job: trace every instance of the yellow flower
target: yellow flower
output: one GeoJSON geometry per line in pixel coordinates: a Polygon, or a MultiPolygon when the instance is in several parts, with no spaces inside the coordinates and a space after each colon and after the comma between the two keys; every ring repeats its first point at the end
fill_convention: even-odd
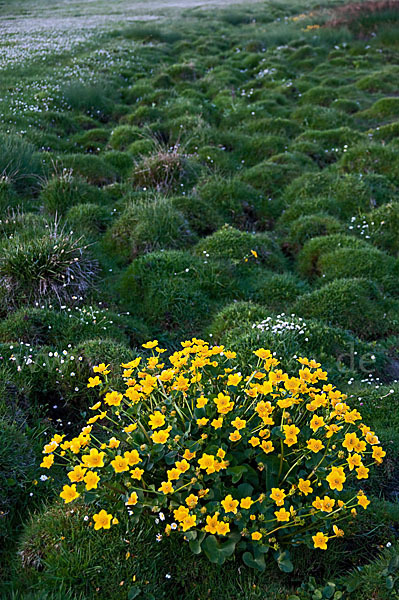
{"type": "Polygon", "coordinates": [[[321,506],[321,510],[328,513],[332,512],[332,510],[335,504],[335,500],[326,496],[324,496],[324,499],[320,501],[321,506]]]}
{"type": "Polygon", "coordinates": [[[264,441],[261,443],[261,447],[263,451],[267,454],[273,451],[274,449],[274,447],[271,441],[264,441]]]}
{"type": "Polygon", "coordinates": [[[290,517],[290,512],[289,512],[284,508],[282,508],[277,511],[274,512],[278,522],[285,522],[289,521],[290,517]]]}
{"type": "Polygon", "coordinates": [[[113,466],[115,473],[120,473],[129,470],[129,466],[128,459],[119,455],[117,456],[116,456],[114,460],[112,460],[110,464],[113,466]]]}
{"type": "Polygon", "coordinates": [[[356,469],[357,475],[357,479],[367,479],[368,477],[369,469],[364,466],[365,465],[360,465],[359,468],[356,469]]]}
{"type": "Polygon", "coordinates": [[[169,428],[165,430],[161,430],[153,433],[151,437],[154,443],[159,444],[165,444],[169,437],[169,428]]]}
{"type": "Polygon", "coordinates": [[[386,452],[380,447],[374,446],[373,449],[372,456],[376,461],[376,462],[380,464],[384,461],[382,459],[386,456],[386,452]]]}
{"type": "Polygon", "coordinates": [[[206,518],[206,522],[205,531],[213,535],[217,532],[218,520],[219,513],[217,512],[212,516],[208,515],[206,518]]]}
{"type": "Polygon", "coordinates": [[[131,477],[134,479],[141,480],[142,476],[143,472],[144,474],[144,469],[141,469],[137,467],[136,468],[130,471],[131,477]]]}
{"type": "Polygon", "coordinates": [[[361,457],[359,454],[355,453],[354,454],[350,454],[346,459],[349,467],[350,472],[351,471],[355,468],[353,467],[359,467],[361,464],[361,457]]]}
{"type": "Polygon", "coordinates": [[[272,357],[270,350],[266,350],[263,348],[261,348],[253,352],[257,357],[262,359],[264,360],[268,359],[272,357]]]}
{"type": "Polygon", "coordinates": [[[342,446],[348,450],[348,452],[352,452],[354,450],[355,446],[358,441],[358,439],[355,433],[347,433],[345,436],[344,443],[343,441],[342,446]]]}
{"type": "Polygon", "coordinates": [[[310,438],[307,442],[307,448],[316,453],[320,451],[325,447],[321,441],[321,440],[310,438]]]}
{"type": "Polygon", "coordinates": [[[186,448],[183,454],[183,458],[189,461],[190,460],[196,456],[196,452],[192,452],[187,449],[186,448]]]}
{"type": "Polygon", "coordinates": [[[92,388],[97,386],[101,384],[101,380],[99,376],[94,376],[96,377],[90,377],[88,381],[90,382],[87,384],[87,388],[92,388]]]}
{"type": "Polygon", "coordinates": [[[196,422],[199,427],[202,427],[206,425],[209,421],[209,419],[205,417],[201,418],[198,418],[196,422]]]}
{"type": "Polygon", "coordinates": [[[115,391],[111,391],[106,394],[104,398],[104,402],[109,405],[112,406],[119,406],[121,403],[123,398],[122,394],[119,393],[115,391]]]}
{"type": "Polygon", "coordinates": [[[259,446],[260,442],[259,438],[253,436],[249,439],[248,443],[253,447],[259,446]]]}
{"type": "Polygon", "coordinates": [[[342,491],[343,487],[343,484],[346,480],[346,476],[343,467],[332,467],[330,474],[326,478],[327,482],[329,483],[330,489],[334,490],[335,489],[338,491],[342,491]]]}
{"type": "Polygon", "coordinates": [[[181,461],[177,461],[175,464],[177,469],[182,473],[184,473],[190,469],[190,464],[184,459],[181,461]]]}
{"type": "Polygon", "coordinates": [[[63,502],[68,503],[74,500],[80,496],[76,489],[76,484],[72,484],[71,486],[67,485],[64,485],[63,490],[60,494],[60,497],[65,501],[63,502]]]}
{"type": "Polygon", "coordinates": [[[230,528],[229,523],[228,523],[221,521],[222,522],[218,522],[216,528],[216,532],[218,535],[222,535],[225,536],[229,531],[230,533],[230,528]]]}
{"type": "Polygon", "coordinates": [[[300,477],[298,487],[301,492],[306,496],[310,493],[314,492],[313,491],[313,488],[311,487],[311,483],[309,480],[305,480],[301,478],[300,477]]]}
{"type": "Polygon", "coordinates": [[[135,449],[131,451],[125,451],[124,454],[125,459],[128,461],[129,466],[133,466],[141,462],[142,462],[142,460],[137,450],[135,449]]]}
{"type": "Polygon", "coordinates": [[[54,462],[54,456],[55,455],[51,454],[43,457],[43,460],[39,467],[50,469],[54,462]]]}
{"type": "Polygon", "coordinates": [[[162,427],[165,423],[165,416],[159,411],[155,411],[154,413],[150,415],[148,423],[153,430],[162,427]]]}
{"type": "Polygon", "coordinates": [[[93,447],[88,455],[82,455],[82,461],[86,467],[93,468],[99,467],[103,467],[104,463],[103,459],[106,453],[102,452],[99,453],[97,449],[93,447]]]}
{"type": "Polygon", "coordinates": [[[234,500],[231,495],[227,495],[223,501],[221,501],[222,506],[224,510],[226,513],[231,512],[234,514],[237,514],[237,508],[239,504],[238,500],[234,500]]]}
{"type": "Polygon", "coordinates": [[[283,506],[284,502],[284,498],[286,497],[285,491],[279,488],[272,488],[272,493],[270,494],[270,498],[275,502],[277,506],[283,506]]]}
{"type": "Polygon", "coordinates": [[[238,430],[233,431],[235,432],[230,433],[229,438],[230,441],[234,442],[239,441],[242,437],[238,430]]]}
{"type": "Polygon", "coordinates": [[[259,532],[253,532],[251,535],[252,540],[257,541],[258,541],[263,537],[261,533],[259,532]]]}
{"type": "Polygon", "coordinates": [[[222,448],[218,448],[220,449],[218,450],[216,456],[221,459],[224,459],[226,455],[226,453],[222,448]]]}
{"type": "Polygon", "coordinates": [[[166,482],[162,482],[161,486],[158,489],[158,491],[162,491],[165,495],[173,492],[174,490],[170,481],[166,482]]]}
{"type": "Polygon", "coordinates": [[[110,373],[110,370],[107,368],[111,365],[106,365],[103,363],[93,367],[93,371],[96,373],[100,373],[104,375],[106,375],[110,373]]]}
{"type": "Polygon", "coordinates": [[[206,398],[203,396],[202,396],[197,399],[196,406],[198,408],[203,408],[208,402],[208,398],[206,398]]]}
{"type": "Polygon", "coordinates": [[[240,507],[244,509],[250,509],[253,503],[252,499],[250,497],[246,497],[246,498],[241,499],[240,503],[240,507]]]}
{"type": "Polygon", "coordinates": [[[86,485],[86,490],[89,491],[93,489],[97,489],[100,478],[97,473],[97,472],[93,471],[89,471],[85,474],[84,481],[86,485]]]}
{"type": "Polygon", "coordinates": [[[92,516],[95,523],[94,528],[95,530],[106,529],[110,529],[112,518],[113,520],[113,516],[112,514],[108,514],[105,510],[101,510],[100,512],[92,516]]]}
{"type": "Polygon", "coordinates": [[[216,429],[217,429],[221,428],[223,425],[223,417],[219,417],[218,419],[213,419],[210,425],[216,429]]]}
{"type": "Polygon", "coordinates": [[[309,424],[311,429],[315,432],[320,428],[326,425],[325,424],[323,417],[317,415],[313,415],[313,416],[309,424]]]}
{"type": "Polygon", "coordinates": [[[167,470],[167,474],[168,478],[169,481],[178,480],[181,474],[180,470],[176,468],[171,468],[173,469],[167,470]]]}
{"type": "Polygon", "coordinates": [[[182,505],[175,509],[174,512],[174,518],[179,521],[183,521],[189,514],[189,509],[186,507],[182,505]]]}
{"type": "Polygon", "coordinates": [[[237,416],[235,420],[231,422],[231,425],[234,427],[238,430],[245,428],[246,424],[246,420],[241,419],[238,417],[237,416]]]}
{"type": "Polygon", "coordinates": [[[86,471],[86,468],[82,468],[82,466],[80,465],[76,465],[73,470],[68,473],[68,478],[69,478],[71,482],[77,483],[83,481],[84,476],[86,471]]]}
{"type": "Polygon", "coordinates": [[[196,515],[189,515],[185,517],[181,522],[183,532],[184,532],[193,527],[195,527],[196,523],[196,515]]]}
{"type": "Polygon", "coordinates": [[[314,549],[318,548],[323,550],[327,550],[327,545],[328,537],[321,532],[317,532],[315,536],[312,536],[312,537],[314,544],[314,549]]]}
{"type": "Polygon", "coordinates": [[[89,407],[90,410],[97,410],[101,405],[101,401],[96,402],[93,406],[89,407]]]}
{"type": "Polygon", "coordinates": [[[240,382],[242,380],[242,376],[238,374],[231,374],[228,376],[227,385],[228,386],[232,386],[236,387],[240,382]]]}
{"type": "Polygon", "coordinates": [[[189,508],[191,509],[195,508],[198,502],[198,498],[194,494],[190,494],[185,500],[186,503],[189,508]]]}
{"type": "Polygon", "coordinates": [[[344,536],[344,532],[341,528],[340,530],[336,525],[333,525],[333,530],[337,538],[338,537],[342,537],[344,536]]]}
{"type": "Polygon", "coordinates": [[[215,464],[215,459],[213,455],[208,455],[210,454],[203,453],[202,457],[198,460],[198,462],[200,469],[206,470],[208,474],[210,474],[215,471],[214,462],[215,464]]]}
{"type": "Polygon", "coordinates": [[[128,506],[133,506],[137,504],[138,500],[138,496],[136,492],[132,492],[127,501],[125,504],[128,506]]]}
{"type": "Polygon", "coordinates": [[[121,442],[114,437],[112,437],[109,441],[108,447],[112,449],[118,448],[121,442]]]}
{"type": "Polygon", "coordinates": [[[143,348],[150,349],[155,348],[158,344],[158,340],[154,340],[143,344],[142,345],[143,348]]]}
{"type": "Polygon", "coordinates": [[[370,503],[370,502],[365,494],[359,492],[358,496],[357,494],[358,504],[361,506],[365,509],[367,509],[367,507],[370,503]]]}
{"type": "Polygon", "coordinates": [[[127,363],[123,363],[120,365],[124,368],[129,369],[133,369],[137,367],[141,361],[141,357],[137,357],[136,359],[127,363]]]}

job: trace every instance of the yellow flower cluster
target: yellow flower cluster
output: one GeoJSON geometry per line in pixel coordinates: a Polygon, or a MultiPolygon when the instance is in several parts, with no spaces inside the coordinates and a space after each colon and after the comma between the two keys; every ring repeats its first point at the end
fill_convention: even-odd
{"type": "Polygon", "coordinates": [[[371,464],[381,464],[385,454],[374,431],[364,424],[358,411],[349,407],[343,394],[327,381],[327,374],[316,361],[300,356],[298,374],[291,376],[279,369],[279,362],[268,349],[260,348],[254,352],[256,366],[250,372],[242,373],[235,363],[236,353],[195,338],[182,343],[182,349],[163,359],[164,351],[156,339],[143,345],[143,355],[121,365],[124,390],[111,390],[108,384],[109,364],[97,365],[87,387],[98,387],[100,399],[90,409],[93,413],[79,434],[68,441],[63,435],[55,435],[44,448],[43,468],[50,469],[56,461],[65,465],[69,481],[59,495],[67,504],[88,493],[95,494],[98,511],[93,518],[95,529],[107,529],[118,520],[102,506],[114,512],[122,500],[131,519],[138,518],[143,511],[166,510],[168,517],[164,525],[167,536],[173,531],[223,537],[239,532],[241,540],[253,546],[278,548],[292,540],[325,550],[329,538],[344,535],[338,524],[356,513],[356,506],[366,509],[369,501],[363,491],[352,488],[356,480],[367,479],[371,464]],[[350,479],[353,494],[344,493],[344,487],[350,479]]]}

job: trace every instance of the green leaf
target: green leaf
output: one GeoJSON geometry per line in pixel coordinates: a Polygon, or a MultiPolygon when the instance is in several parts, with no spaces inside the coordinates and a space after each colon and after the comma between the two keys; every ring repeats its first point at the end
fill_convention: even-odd
{"type": "Polygon", "coordinates": [[[141,592],[141,588],[139,587],[131,587],[128,593],[128,600],[132,600],[138,596],[141,592]]]}
{"type": "Polygon", "coordinates": [[[390,561],[388,567],[388,573],[392,573],[396,571],[399,567],[399,555],[395,555],[390,561]]]}
{"type": "Polygon", "coordinates": [[[323,598],[330,599],[332,598],[334,594],[336,589],[336,585],[334,583],[328,582],[324,588],[323,587],[322,596],[323,598]]]}
{"type": "Polygon", "coordinates": [[[247,468],[245,465],[230,467],[227,469],[227,473],[232,476],[232,481],[233,483],[237,483],[241,478],[243,474],[247,471],[247,468]]]}
{"type": "Polygon", "coordinates": [[[232,538],[221,544],[214,535],[207,536],[202,544],[202,549],[209,560],[213,563],[220,565],[222,565],[228,557],[230,557],[234,552],[236,544],[236,537],[232,538]]]}
{"type": "Polygon", "coordinates": [[[386,579],[386,587],[388,590],[392,590],[394,587],[394,580],[392,576],[390,574],[386,579]]]}
{"type": "Polygon", "coordinates": [[[253,489],[255,488],[248,483],[243,483],[238,486],[237,491],[237,497],[240,498],[244,498],[252,495],[253,489]]]}
{"type": "Polygon", "coordinates": [[[176,458],[177,452],[175,451],[171,451],[164,456],[165,463],[168,465],[170,465],[174,464],[176,458]]]}
{"type": "Polygon", "coordinates": [[[243,554],[242,559],[243,557],[243,562],[249,567],[257,570],[261,572],[265,571],[265,562],[264,555],[260,553],[257,557],[253,556],[251,552],[248,551],[243,554]]]}
{"type": "Polygon", "coordinates": [[[194,539],[190,541],[189,544],[190,549],[193,554],[200,554],[201,552],[201,541],[198,539],[194,539]]]}
{"type": "Polygon", "coordinates": [[[277,562],[278,566],[280,570],[286,573],[289,573],[293,571],[293,565],[290,559],[290,555],[288,551],[284,551],[286,552],[279,553],[275,553],[275,558],[277,562]]]}

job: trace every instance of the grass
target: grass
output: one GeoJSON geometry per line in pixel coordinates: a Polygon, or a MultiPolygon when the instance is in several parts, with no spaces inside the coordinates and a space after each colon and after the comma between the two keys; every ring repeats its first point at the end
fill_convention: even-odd
{"type": "Polygon", "coordinates": [[[130,598],[222,598],[287,600],[293,593],[302,600],[310,600],[329,580],[345,591],[348,599],[388,600],[384,570],[397,551],[398,445],[397,401],[399,373],[398,341],[399,193],[397,66],[399,59],[399,9],[396,2],[294,1],[179,0],[174,3],[121,0],[110,2],[11,0],[0,3],[4,31],[0,43],[0,315],[0,458],[0,526],[6,523],[0,568],[0,595],[7,600],[116,600],[130,598]],[[234,347],[248,368],[254,344],[270,346],[285,364],[294,354],[318,359],[376,430],[387,451],[387,462],[368,485],[377,507],[360,519],[345,539],[325,554],[301,553],[291,579],[271,569],[262,577],[230,560],[223,572],[168,540],[155,544],[155,531],[145,526],[121,535],[110,534],[104,547],[83,524],[84,506],[69,515],[56,502],[57,480],[40,481],[40,445],[46,431],[73,430],[85,417],[93,397],[85,382],[95,362],[119,363],[141,353],[143,340],[155,338],[170,351],[192,334],[234,347]]]}

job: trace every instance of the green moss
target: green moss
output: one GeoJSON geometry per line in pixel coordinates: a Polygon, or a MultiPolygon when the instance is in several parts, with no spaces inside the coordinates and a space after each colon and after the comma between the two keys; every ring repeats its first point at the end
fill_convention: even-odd
{"type": "Polygon", "coordinates": [[[376,173],[385,176],[396,185],[399,185],[399,161],[397,152],[394,146],[388,144],[384,146],[376,143],[370,143],[368,144],[361,144],[349,149],[347,153],[343,155],[339,163],[339,167],[341,171],[348,173],[358,172],[364,174],[376,173]]]}
{"type": "Polygon", "coordinates": [[[321,214],[305,215],[290,222],[288,229],[284,236],[283,244],[285,249],[294,254],[298,253],[303,246],[308,240],[316,237],[330,235],[340,233],[344,231],[344,227],[342,223],[335,218],[327,214],[319,213],[321,214]]]}
{"type": "Polygon", "coordinates": [[[355,233],[359,235],[366,235],[372,244],[397,257],[399,253],[399,202],[391,202],[384,205],[362,216],[354,218],[351,223],[350,228],[355,233]]]}
{"type": "Polygon", "coordinates": [[[96,237],[100,234],[105,232],[111,221],[111,212],[109,208],[93,203],[82,203],[71,207],[66,214],[66,219],[74,231],[88,237],[96,237]]]}
{"type": "Polygon", "coordinates": [[[334,129],[350,124],[350,118],[346,113],[331,107],[315,106],[307,105],[293,110],[292,117],[299,123],[314,130],[334,129]]]}
{"type": "Polygon", "coordinates": [[[114,169],[118,174],[121,179],[130,173],[133,165],[133,158],[129,153],[115,150],[102,153],[102,159],[114,169]]]}
{"type": "Polygon", "coordinates": [[[294,301],[301,295],[311,290],[309,284],[293,274],[288,272],[284,273],[274,273],[266,274],[261,277],[257,277],[254,283],[254,289],[252,294],[253,300],[263,306],[268,311],[279,312],[288,310],[294,301]]]}
{"type": "Polygon", "coordinates": [[[356,277],[364,278],[378,282],[385,291],[395,295],[398,293],[397,282],[397,277],[398,265],[396,260],[392,257],[377,249],[371,246],[368,248],[340,248],[321,255],[316,265],[315,269],[326,282],[339,278],[356,277]]]}
{"type": "Polygon", "coordinates": [[[246,325],[251,325],[262,320],[268,316],[268,309],[261,305],[250,302],[241,301],[228,304],[215,315],[209,328],[208,333],[216,343],[219,343],[225,334],[232,329],[246,325]]]}
{"type": "Polygon", "coordinates": [[[242,227],[249,223],[257,222],[261,225],[267,226],[273,219],[273,208],[267,200],[263,196],[261,192],[242,180],[239,176],[230,178],[226,178],[219,176],[213,176],[201,181],[196,188],[196,194],[202,201],[206,203],[215,216],[215,229],[226,223],[242,227]]]}
{"type": "Polygon", "coordinates": [[[384,98],[381,98],[374,103],[368,110],[363,112],[362,115],[367,116],[383,118],[398,117],[399,115],[399,98],[395,97],[388,97],[384,98]]]}
{"type": "Polygon", "coordinates": [[[315,86],[302,94],[301,103],[306,105],[313,104],[323,106],[329,106],[333,100],[335,100],[337,96],[337,90],[331,87],[315,86]]]}
{"type": "Polygon", "coordinates": [[[361,240],[351,236],[342,234],[334,234],[321,237],[316,237],[307,241],[297,256],[297,268],[300,274],[309,278],[319,275],[318,264],[320,257],[327,253],[330,253],[338,249],[346,248],[353,249],[363,249],[367,250],[371,247],[365,240],[361,240]]]}
{"type": "Polygon", "coordinates": [[[119,287],[120,296],[124,306],[129,310],[146,319],[149,324],[159,329],[167,330],[179,336],[183,335],[198,334],[209,320],[212,308],[232,291],[232,280],[229,271],[218,263],[191,255],[187,252],[169,250],[162,252],[155,252],[135,259],[121,276],[119,287]]]}
{"type": "Polygon", "coordinates": [[[91,184],[101,186],[112,183],[117,180],[118,176],[117,171],[108,163],[98,156],[86,154],[71,154],[62,156],[62,164],[64,168],[74,170],[72,171],[85,179],[91,184]]]}
{"type": "Polygon", "coordinates": [[[182,187],[194,183],[198,177],[200,172],[200,167],[194,158],[179,151],[177,146],[167,150],[161,149],[151,155],[143,157],[136,164],[133,170],[132,179],[134,184],[143,188],[151,188],[161,192],[167,192],[178,189],[180,191],[182,187]]]}
{"type": "MultiPolygon", "coordinates": [[[[349,218],[361,211],[366,211],[373,206],[375,201],[370,188],[360,175],[352,174],[340,175],[334,172],[323,171],[319,173],[303,175],[294,180],[284,191],[284,199],[288,205],[292,204],[285,212],[281,220],[287,222],[297,218],[301,215],[299,211],[301,203],[308,203],[310,199],[319,199],[316,203],[320,208],[313,212],[325,212],[341,219],[349,218]]],[[[312,214],[307,211],[301,214],[312,214]]]]}
{"type": "Polygon", "coordinates": [[[52,216],[59,215],[63,215],[73,206],[80,203],[97,202],[101,193],[98,189],[88,184],[82,177],[73,175],[73,170],[66,169],[59,175],[55,175],[45,183],[41,191],[39,199],[43,207],[45,213],[52,216]]]}
{"type": "Polygon", "coordinates": [[[96,153],[103,149],[107,143],[109,138],[109,131],[104,129],[97,128],[77,134],[73,137],[71,141],[76,145],[86,152],[96,153]]]}
{"type": "Polygon", "coordinates": [[[398,307],[387,301],[374,283],[364,279],[348,278],[350,279],[338,279],[329,283],[318,289],[302,296],[295,302],[292,308],[293,312],[306,318],[310,317],[320,319],[340,327],[351,330],[360,337],[367,339],[379,338],[398,329],[399,325],[398,316],[398,307]]]}
{"type": "Polygon", "coordinates": [[[132,143],[142,139],[143,133],[142,129],[138,127],[126,125],[120,125],[113,129],[110,136],[109,143],[111,147],[115,150],[123,151],[127,150],[132,143]]]}
{"type": "Polygon", "coordinates": [[[209,256],[211,260],[227,259],[239,263],[249,260],[254,261],[275,270],[282,270],[285,265],[284,256],[276,243],[268,233],[252,233],[240,231],[230,226],[225,226],[210,236],[200,241],[196,246],[194,250],[197,255],[204,255],[209,256]],[[251,251],[256,252],[256,258],[251,251]]]}
{"type": "Polygon", "coordinates": [[[105,242],[106,246],[112,254],[119,258],[130,260],[139,254],[150,252],[163,248],[184,248],[195,240],[182,213],[177,210],[170,199],[161,197],[153,199],[138,201],[129,205],[108,231],[105,242]]]}

